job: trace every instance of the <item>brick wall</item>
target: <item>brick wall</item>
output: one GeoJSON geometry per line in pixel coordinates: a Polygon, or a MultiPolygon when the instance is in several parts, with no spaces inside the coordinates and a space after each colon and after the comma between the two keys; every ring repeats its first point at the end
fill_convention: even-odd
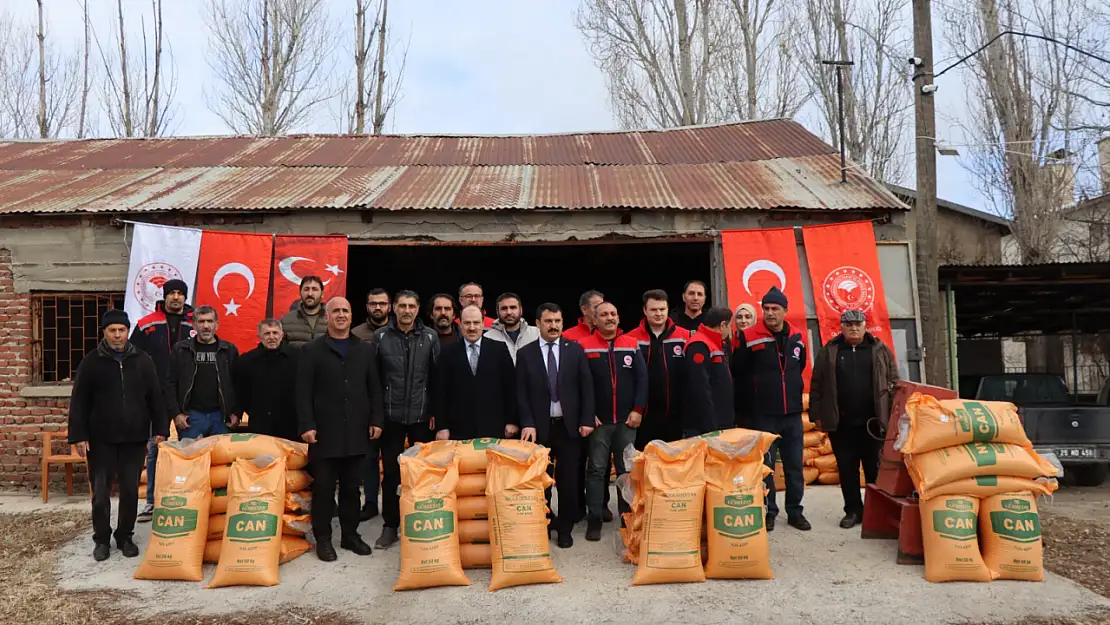
{"type": "MultiPolygon", "coordinates": [[[[41,482],[41,455],[42,433],[46,431],[61,431],[66,429],[68,399],[58,399],[21,398],[21,390],[32,382],[31,341],[32,322],[30,294],[15,292],[10,249],[0,248],[0,489],[38,490],[41,482]]],[[[63,482],[63,470],[56,464],[52,474],[52,488],[57,489],[63,482]]],[[[75,479],[75,492],[87,480],[82,467],[75,479]]]]}

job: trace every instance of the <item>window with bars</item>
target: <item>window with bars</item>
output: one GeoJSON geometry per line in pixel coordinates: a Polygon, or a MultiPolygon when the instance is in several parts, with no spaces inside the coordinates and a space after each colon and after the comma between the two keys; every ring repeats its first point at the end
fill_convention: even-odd
{"type": "Polygon", "coordinates": [[[95,349],[100,339],[99,321],[104,312],[112,308],[122,309],[124,305],[124,294],[107,292],[91,293],[69,292],[59,293],[32,293],[32,344],[33,382],[37,384],[69,383],[81,360],[87,352],[95,349]]]}

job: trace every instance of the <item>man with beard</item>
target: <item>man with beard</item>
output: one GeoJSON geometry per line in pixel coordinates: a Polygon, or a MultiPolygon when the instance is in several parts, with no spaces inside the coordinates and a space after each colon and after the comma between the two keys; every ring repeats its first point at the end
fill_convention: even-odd
{"type": "Polygon", "coordinates": [[[233,380],[241,407],[249,416],[247,427],[249,432],[299,441],[294,398],[297,349],[283,342],[283,332],[280,322],[275,319],[266,319],[258,324],[259,345],[239,358],[233,374],[233,380]]]}
{"type": "Polygon", "coordinates": [[[358,482],[371,440],[381,437],[383,423],[382,398],[375,345],[350,334],[351,304],[343,297],[333,297],[326,306],[326,334],[310,343],[301,352],[297,371],[296,398],[298,425],[302,440],[309,444],[309,456],[313,469],[312,525],[318,559],[327,562],[337,560],[337,555],[331,540],[336,487],[338,482],[338,511],[342,548],[361,556],[371,555],[372,549],[358,534],[358,482]]]}
{"type": "Polygon", "coordinates": [[[320,277],[310,275],[303,278],[300,285],[300,302],[281,319],[282,325],[289,343],[295,347],[300,347],[317,338],[326,334],[326,323],[321,323],[324,316],[324,308],[322,304],[323,288],[323,283],[320,277]]]}
{"type": "MultiPolygon", "coordinates": [[[[125,557],[137,557],[140,551],[132,539],[138,503],[138,489],[145,444],[153,432],[155,445],[168,437],[168,421],[155,366],[147,354],[135,348],[126,338],[130,323],[125,311],[109,310],[102,316],[103,339],[97,348],[82,359],[76,374],[69,407],[68,438],[79,455],[88,459],[88,468],[93,489],[92,516],[94,531],[94,560],[103,561],[109,557],[112,532],[110,521],[112,482],[119,483],[119,505],[115,537],[117,546],[125,557]]],[[[154,491],[152,482],[147,489],[154,491]]]]}
{"type": "Polygon", "coordinates": [[[173,349],[165,392],[169,415],[173,415],[179,438],[199,438],[228,433],[228,424],[237,427],[241,413],[232,379],[232,371],[237,367],[238,351],[234,345],[219,338],[216,333],[219,326],[217,313],[211,306],[201,306],[194,313],[195,336],[177,343],[173,349]]]}
{"type": "Polygon", "coordinates": [[[374,288],[368,293],[366,303],[367,321],[351,329],[351,333],[364,341],[372,339],[373,333],[387,324],[392,315],[390,295],[384,288],[374,288]]]}
{"type": "Polygon", "coordinates": [[[514,363],[504,342],[490,340],[489,333],[483,336],[483,315],[476,306],[468,306],[462,311],[460,323],[464,339],[443,349],[435,366],[434,403],[438,439],[511,438],[519,432],[517,413],[514,363]]]}
{"type": "MultiPolygon", "coordinates": [[[[189,337],[193,327],[193,308],[186,303],[188,295],[188,287],[184,281],[177,279],[170,279],[163,284],[163,300],[156,303],[155,311],[139,320],[130,338],[130,343],[148,355],[154,363],[158,376],[159,383],[164,386],[169,367],[172,349],[175,344],[189,337]]],[[[152,439],[147,444],[146,467],[149,484],[153,485],[156,471],[157,448],[152,439]]],[[[136,518],[140,522],[150,522],[154,511],[154,495],[153,488],[148,488],[146,505],[136,518]]]]}
{"type": "Polygon", "coordinates": [[[706,299],[706,288],[704,283],[698,280],[691,280],[684,286],[682,298],[684,303],[683,309],[675,309],[672,317],[677,325],[691,332],[695,332],[700,328],[706,299]]]}
{"type": "Polygon", "coordinates": [[[455,322],[455,305],[454,300],[449,294],[439,293],[432,297],[429,318],[437,335],[442,349],[458,341],[461,337],[461,328],[455,322]]]}
{"type": "Polygon", "coordinates": [[[538,340],[540,331],[522,319],[522,307],[520,298],[514,293],[502,293],[497,299],[498,319],[486,333],[486,337],[494,341],[503,343],[507,346],[514,365],[518,351],[521,347],[538,340]]]}
{"type": "MultiPolygon", "coordinates": [[[[439,342],[435,331],[425,326],[418,317],[420,298],[414,291],[403,290],[396,293],[394,300],[395,318],[384,327],[375,332],[373,341],[377,349],[378,368],[384,390],[385,421],[380,446],[384,472],[382,488],[383,531],[375,545],[379,548],[387,548],[397,542],[400,523],[399,500],[397,490],[400,483],[400,468],[397,457],[406,450],[404,446],[432,440],[434,426],[430,386],[433,370],[439,357],[439,342]]],[[[370,457],[374,457],[378,450],[371,446],[370,457]]]]}

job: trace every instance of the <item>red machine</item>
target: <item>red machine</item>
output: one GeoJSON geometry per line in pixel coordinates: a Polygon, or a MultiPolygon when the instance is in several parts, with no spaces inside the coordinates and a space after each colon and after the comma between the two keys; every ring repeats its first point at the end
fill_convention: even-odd
{"type": "Polygon", "coordinates": [[[898,539],[897,564],[922,564],[924,559],[920,517],[917,497],[901,453],[894,449],[894,442],[897,435],[899,418],[905,411],[906,400],[915,392],[931,395],[939,399],[957,399],[957,393],[950,389],[902,381],[896,392],[887,430],[887,436],[881,456],[880,467],[877,482],[866,486],[861,536],[866,539],[898,539]]]}

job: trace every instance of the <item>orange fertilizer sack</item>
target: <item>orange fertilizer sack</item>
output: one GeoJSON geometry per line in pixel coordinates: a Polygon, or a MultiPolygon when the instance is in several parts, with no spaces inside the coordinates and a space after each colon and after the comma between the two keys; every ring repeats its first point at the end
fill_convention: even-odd
{"type": "Polygon", "coordinates": [[[506,448],[529,452],[537,446],[533,443],[513,439],[479,438],[455,442],[459,460],[459,475],[476,474],[484,474],[487,468],[488,460],[486,451],[494,445],[499,445],[506,448]]]}
{"type": "Polygon", "coordinates": [[[948,496],[921,502],[920,509],[925,560],[925,578],[931,582],[965,581],[988,582],[994,578],[982,559],[977,535],[978,525],[979,499],[962,496],[948,496]]]}
{"type": "Polygon", "coordinates": [[[549,547],[544,489],[550,487],[553,481],[547,473],[550,449],[536,446],[529,451],[498,445],[488,448],[487,491],[486,495],[489,509],[492,575],[489,591],[515,586],[544,583],[556,583],[564,581],[555,570],[549,547]]]}
{"type": "Polygon", "coordinates": [[[148,486],[147,484],[140,484],[137,497],[141,501],[146,499],[147,492],[148,486]]]}
{"type": "Polygon", "coordinates": [[[401,476],[400,512],[402,520],[400,573],[393,591],[449,586],[469,586],[470,582],[464,573],[460,554],[455,492],[459,477],[457,460],[454,449],[426,450],[418,443],[399,457],[401,476]]]}
{"type": "Polygon", "coordinates": [[[312,498],[311,491],[306,490],[295,492],[286,492],[285,499],[285,510],[288,512],[307,513],[311,512],[311,504],[312,498]]]}
{"type": "Polygon", "coordinates": [[[189,440],[182,442],[160,444],[158,451],[159,470],[155,473],[157,494],[151,526],[151,537],[145,551],[143,562],[134,575],[134,579],[199,581],[203,580],[203,561],[204,543],[207,539],[207,527],[211,495],[210,482],[210,463],[211,443],[189,440]]]}
{"type": "Polygon", "coordinates": [[[701,563],[700,547],[706,484],[705,466],[706,444],[705,439],[686,439],[675,443],[651,442],[644,449],[644,518],[637,569],[631,585],[667,583],[704,582],[706,578],[701,563]]]}
{"type": "Polygon", "coordinates": [[[807,466],[813,466],[815,460],[821,456],[817,448],[803,448],[803,464],[807,466]]]}
{"type": "Polygon", "coordinates": [[[207,588],[215,588],[240,585],[261,586],[273,586],[279,583],[278,566],[280,562],[285,485],[285,457],[262,456],[251,460],[237,459],[232,466],[228,487],[229,497],[226,525],[220,552],[220,559],[213,577],[207,588]]]}
{"type": "Polygon", "coordinates": [[[941,496],[956,495],[966,495],[983,499],[999,494],[1015,492],[1030,492],[1043,495],[1048,495],[1056,491],[1059,485],[1055,478],[1039,478],[1035,480],[1014,477],[989,475],[959,480],[930,489],[927,497],[922,496],[922,499],[930,499],[941,496]]]}
{"type": "Polygon", "coordinates": [[[815,447],[819,447],[828,440],[828,436],[826,433],[814,430],[803,434],[803,448],[815,447]]]}
{"type": "Polygon", "coordinates": [[[772,441],[776,439],[777,435],[762,431],[743,428],[729,428],[731,429],[713,431],[693,438],[712,439],[719,439],[729,443],[738,443],[748,439],[751,435],[756,435],[760,437],[760,447],[764,449],[768,449],[772,441]]]}
{"type": "MultiPolygon", "coordinates": [[[[281,552],[279,564],[284,564],[311,550],[311,545],[306,539],[292,536],[284,535],[281,540],[281,552]]],[[[204,552],[204,562],[213,564],[218,563],[222,544],[222,540],[209,540],[206,544],[204,552]]]]}
{"type": "Polygon", "coordinates": [[[464,569],[487,569],[492,567],[492,549],[490,544],[485,543],[483,544],[460,544],[460,558],[464,569]]]}
{"type": "Polygon", "coordinates": [[[490,537],[490,525],[488,520],[463,520],[458,523],[459,531],[458,529],[460,543],[480,544],[485,543],[489,543],[490,537]]]}
{"type": "Polygon", "coordinates": [[[207,540],[222,540],[226,528],[227,518],[226,512],[219,514],[214,514],[209,517],[207,528],[207,540]]]}
{"type": "Polygon", "coordinates": [[[816,429],[816,425],[810,420],[808,412],[803,412],[801,416],[802,418],[803,432],[808,432],[812,431],[816,429]]]}
{"type": "Polygon", "coordinates": [[[1057,475],[1057,468],[1032,450],[1015,445],[975,442],[918,454],[904,455],[905,462],[917,490],[922,498],[930,498],[930,489],[961,479],[987,475],[998,475],[1034,479],[1040,477],[1051,477],[1057,475]]]}
{"type": "Polygon", "coordinates": [[[209,512],[213,515],[226,513],[228,501],[227,487],[215,489],[212,493],[212,497],[209,512]]]}
{"type": "Polygon", "coordinates": [[[916,454],[969,443],[995,443],[1015,445],[1028,448],[1032,447],[1015,406],[1007,402],[972,401],[966,400],[939,400],[929,395],[914,393],[907,402],[906,413],[909,418],[909,428],[895,447],[905,454],[916,454]]]}
{"type": "Polygon", "coordinates": [[[267,435],[250,433],[233,433],[210,437],[216,440],[212,453],[212,464],[230,464],[239,458],[250,459],[262,456],[287,457],[287,469],[301,469],[307,464],[307,445],[267,435]]]}
{"type": "Polygon", "coordinates": [[[1030,493],[1008,493],[993,496],[981,501],[979,524],[983,560],[995,578],[1009,580],[1044,581],[1042,536],[1035,496],[1030,493]]]}
{"type": "Polygon", "coordinates": [[[831,455],[825,455],[819,456],[812,462],[811,466],[815,467],[821,472],[837,472],[837,463],[835,455],[829,454],[831,455]]]}
{"type": "Polygon", "coordinates": [[[484,497],[486,489],[487,480],[484,473],[473,474],[459,475],[456,492],[459,497],[484,497]]]}
{"type": "Polygon", "coordinates": [[[458,497],[457,502],[458,518],[461,520],[481,520],[489,518],[489,503],[485,495],[480,497],[458,497]]]}
{"type": "Polygon", "coordinates": [[[285,470],[285,481],[284,492],[290,492],[303,491],[311,485],[312,479],[305,470],[285,470]]]}
{"type": "Polygon", "coordinates": [[[212,463],[210,474],[210,481],[212,489],[226,488],[228,484],[229,480],[231,465],[219,464],[212,463]]]}
{"type": "Polygon", "coordinates": [[[717,441],[709,441],[705,461],[706,548],[708,555],[705,566],[705,577],[717,579],[773,579],[766,529],[764,525],[764,478],[771,471],[762,463],[762,453],[747,459],[757,441],[753,438],[751,445],[733,445],[717,441]]]}
{"type": "Polygon", "coordinates": [[[825,472],[819,473],[816,480],[818,484],[827,485],[836,485],[840,483],[839,473],[836,470],[831,472],[825,472]]]}
{"type": "MultiPolygon", "coordinates": [[[[283,513],[282,518],[282,534],[289,536],[304,536],[311,528],[311,514],[301,514],[283,513]]],[[[209,541],[222,539],[225,533],[227,524],[227,514],[212,514],[209,518],[207,537],[209,541]]]]}

